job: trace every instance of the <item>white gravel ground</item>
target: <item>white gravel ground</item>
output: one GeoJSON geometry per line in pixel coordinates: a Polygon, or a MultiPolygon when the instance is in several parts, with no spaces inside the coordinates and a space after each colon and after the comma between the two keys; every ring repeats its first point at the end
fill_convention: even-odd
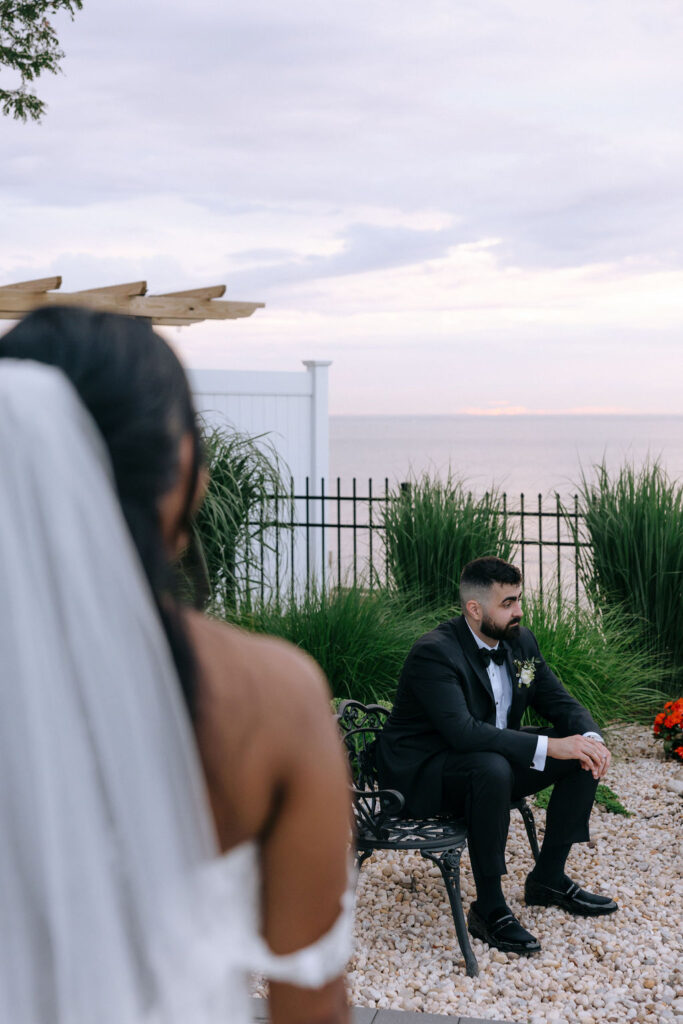
{"type": "MultiPolygon", "coordinates": [[[[478,979],[466,977],[447,898],[438,870],[422,857],[408,854],[376,854],[364,865],[358,882],[356,948],[347,973],[352,1005],[497,1019],[524,1024],[592,1024],[596,1022],[683,1022],[683,800],[666,786],[683,778],[682,766],[660,760],[650,730],[636,726],[614,726],[608,738],[615,757],[606,781],[634,816],[629,819],[595,808],[591,822],[592,842],[573,847],[567,873],[587,889],[613,896],[621,907],[616,914],[596,919],[575,918],[555,908],[526,908],[523,899],[524,880],[531,866],[531,856],[521,819],[514,813],[507,850],[508,874],[503,886],[511,909],[540,940],[542,951],[528,959],[490,949],[477,939],[472,942],[481,969],[478,979]]],[[[475,896],[467,854],[463,856],[461,873],[465,911],[475,896]]],[[[533,808],[541,835],[545,812],[533,808]]]]}

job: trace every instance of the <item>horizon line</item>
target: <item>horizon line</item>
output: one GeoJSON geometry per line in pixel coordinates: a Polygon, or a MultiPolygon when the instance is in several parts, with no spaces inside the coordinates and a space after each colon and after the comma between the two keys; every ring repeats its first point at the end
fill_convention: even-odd
{"type": "Polygon", "coordinates": [[[458,416],[471,418],[532,417],[579,417],[583,416],[626,417],[664,417],[683,418],[683,412],[639,412],[620,409],[601,409],[597,408],[550,410],[535,410],[518,408],[494,410],[474,409],[458,410],[454,412],[432,413],[408,412],[330,412],[329,416],[360,416],[376,418],[385,417],[397,417],[444,418],[458,416]]]}

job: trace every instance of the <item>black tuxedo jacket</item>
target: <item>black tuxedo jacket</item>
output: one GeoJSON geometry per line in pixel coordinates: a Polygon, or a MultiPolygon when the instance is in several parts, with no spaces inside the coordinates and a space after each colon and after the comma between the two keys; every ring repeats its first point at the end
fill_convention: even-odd
{"type": "Polygon", "coordinates": [[[514,764],[530,767],[536,750],[537,736],[519,729],[522,716],[528,705],[534,709],[564,736],[600,730],[588,712],[568,692],[542,659],[535,637],[530,630],[521,627],[517,638],[505,642],[507,665],[514,690],[506,729],[497,729],[495,702],[489,678],[475,641],[464,617],[458,617],[441,624],[418,640],[409,653],[401,674],[393,709],[377,741],[377,761],[381,786],[399,790],[406,799],[405,813],[417,817],[430,816],[442,810],[442,775],[448,753],[497,752],[514,764]],[[515,660],[523,662],[536,658],[534,681],[528,686],[520,685],[515,660]]]}

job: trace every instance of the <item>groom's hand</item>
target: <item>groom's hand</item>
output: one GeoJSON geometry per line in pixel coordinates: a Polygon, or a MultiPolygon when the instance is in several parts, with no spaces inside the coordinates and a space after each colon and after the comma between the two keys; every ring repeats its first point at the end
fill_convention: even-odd
{"type": "Polygon", "coordinates": [[[605,744],[592,738],[578,735],[562,738],[548,738],[548,756],[558,759],[565,760],[577,759],[584,769],[590,771],[595,779],[603,778],[606,774],[611,761],[611,754],[605,744]]]}

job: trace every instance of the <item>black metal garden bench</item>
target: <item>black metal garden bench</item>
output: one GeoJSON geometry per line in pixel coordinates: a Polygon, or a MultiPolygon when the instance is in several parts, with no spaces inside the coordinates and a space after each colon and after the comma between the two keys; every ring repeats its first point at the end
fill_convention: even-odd
{"type": "MultiPolygon", "coordinates": [[[[399,791],[380,788],[374,755],[376,738],[389,714],[387,708],[374,704],[367,705],[348,699],[340,704],[336,716],[348,754],[353,780],[353,799],[356,830],[356,859],[359,869],[374,850],[416,851],[439,867],[448,894],[458,942],[465,961],[467,975],[473,977],[478,975],[478,964],[470,944],[462,906],[460,882],[460,861],[467,842],[467,830],[463,820],[445,816],[427,819],[403,817],[404,797],[399,791]]],[[[521,813],[534,859],[539,851],[534,818],[529,806],[523,798],[511,805],[521,813]]]]}

